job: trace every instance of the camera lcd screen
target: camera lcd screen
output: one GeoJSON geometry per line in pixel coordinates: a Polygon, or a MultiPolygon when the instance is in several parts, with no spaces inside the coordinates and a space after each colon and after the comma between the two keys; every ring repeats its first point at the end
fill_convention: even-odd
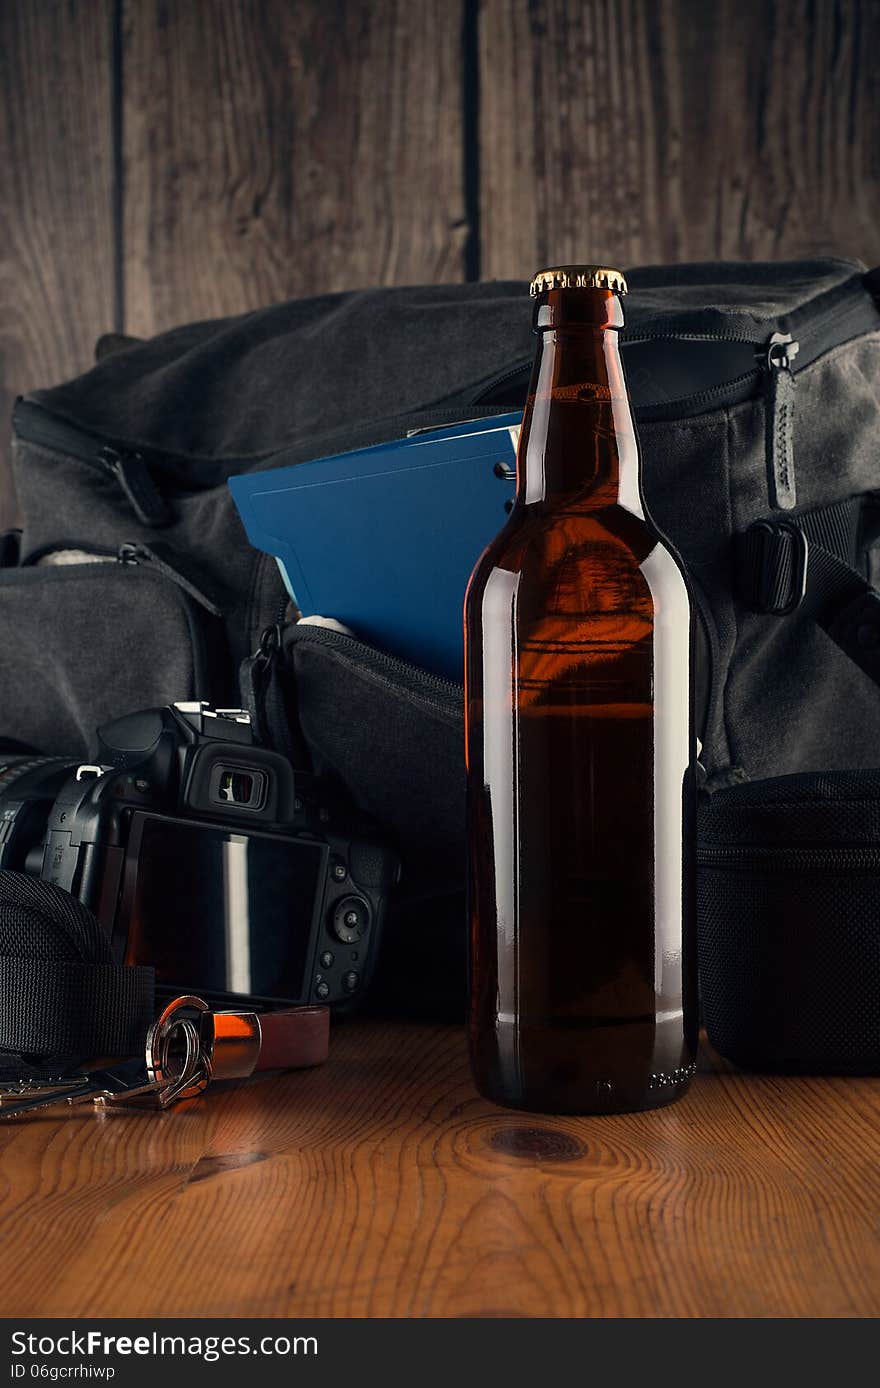
{"type": "Polygon", "coordinates": [[[308,993],[315,918],[320,906],[328,850],[323,844],[259,834],[239,834],[214,825],[138,815],[132,821],[123,883],[122,922],[127,925],[126,962],[154,965],[158,982],[204,993],[221,993],[298,1002],[308,993]]]}

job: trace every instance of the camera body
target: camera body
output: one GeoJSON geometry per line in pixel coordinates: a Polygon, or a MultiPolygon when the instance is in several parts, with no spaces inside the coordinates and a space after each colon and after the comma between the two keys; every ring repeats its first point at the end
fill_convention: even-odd
{"type": "Polygon", "coordinates": [[[154,965],[158,985],[210,997],[266,1003],[355,1005],[369,983],[378,950],[389,891],[399,876],[399,861],[390,849],[360,827],[309,773],[294,769],[283,756],[254,744],[247,714],[188,702],[127,715],[99,729],[96,763],[82,766],[51,758],[0,758],[0,867],[27,871],[70,892],[92,910],[107,931],[115,962],[154,965]]]}

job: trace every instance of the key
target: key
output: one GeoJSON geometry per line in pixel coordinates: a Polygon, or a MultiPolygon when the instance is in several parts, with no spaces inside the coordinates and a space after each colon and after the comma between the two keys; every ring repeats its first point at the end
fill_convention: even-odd
{"type": "Polygon", "coordinates": [[[68,1096],[83,1096],[89,1089],[89,1075],[74,1075],[62,1078],[31,1079],[5,1082],[0,1086],[0,1119],[16,1116],[18,1113],[40,1108],[57,1101],[66,1100],[68,1096]]]}
{"type": "Polygon", "coordinates": [[[328,1051],[329,1011],[326,1007],[300,1007],[261,1014],[243,1011],[212,1012],[201,998],[188,994],[169,1003],[147,1033],[144,1057],[120,1062],[104,1068],[54,1080],[24,1080],[10,1086],[0,1086],[0,1120],[11,1119],[62,1104],[69,1106],[90,1102],[100,1107],[147,1106],[161,1108],[202,1093],[212,1079],[242,1079],[261,1069],[310,1067],[324,1062],[328,1051]]]}
{"type": "Polygon", "coordinates": [[[0,1120],[7,1120],[61,1104],[73,1105],[89,1101],[110,1101],[126,1093],[136,1094],[155,1087],[147,1079],[143,1060],[131,1060],[110,1068],[74,1075],[61,1080],[43,1081],[28,1081],[20,1085],[4,1087],[0,1095],[0,1120]]]}
{"type": "MultiPolygon", "coordinates": [[[[0,1090],[0,1120],[11,1119],[63,1104],[71,1106],[89,1102],[101,1107],[145,1104],[163,1109],[179,1098],[192,1096],[203,1091],[208,1081],[208,1073],[197,1026],[189,1017],[169,1014],[167,1010],[149,1032],[146,1059],[134,1059],[59,1080],[39,1081],[28,1080],[0,1090]]],[[[172,1007],[189,1001],[180,999],[172,1007]]]]}

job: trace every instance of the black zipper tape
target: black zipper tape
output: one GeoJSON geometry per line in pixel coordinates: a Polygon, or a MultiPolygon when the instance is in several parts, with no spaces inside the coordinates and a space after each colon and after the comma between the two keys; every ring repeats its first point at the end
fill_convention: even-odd
{"type": "Polygon", "coordinates": [[[168,524],[172,518],[170,507],[158,490],[150,475],[148,466],[142,454],[136,451],[118,449],[105,444],[99,451],[97,459],[104,469],[118,484],[138,520],[147,527],[158,527],[168,524]]]}
{"type": "Polygon", "coordinates": [[[880,845],[815,845],[796,847],[781,845],[713,845],[700,841],[697,854],[697,863],[701,867],[749,871],[759,870],[824,871],[830,870],[849,871],[880,871],[880,845]]]}
{"type": "Polygon", "coordinates": [[[292,646],[303,642],[336,648],[357,659],[359,665],[393,680],[395,684],[412,693],[425,697],[436,696],[445,706],[445,711],[461,714],[463,706],[464,685],[435,675],[363,642],[359,638],[321,626],[299,623],[290,627],[285,634],[285,652],[292,646]]]}
{"type": "MultiPolygon", "coordinates": [[[[634,345],[698,342],[705,348],[701,367],[708,384],[679,397],[636,405],[634,411],[637,422],[654,422],[690,416],[751,399],[763,387],[771,415],[778,414],[768,438],[768,454],[772,452],[774,504],[786,510],[795,504],[796,488],[785,439],[790,442],[794,376],[831,349],[880,327],[880,309],[865,289],[862,277],[858,275],[788,315],[779,325],[798,337],[799,354],[780,367],[768,355],[777,333],[762,335],[757,325],[754,337],[740,332],[700,332],[685,326],[662,331],[623,330],[620,337],[624,361],[634,345]],[[724,346],[727,369],[712,380],[711,345],[724,346]],[[731,376],[729,347],[734,343],[748,350],[742,361],[747,368],[731,376]]],[[[482,404],[493,392],[521,377],[524,394],[532,364],[532,358],[518,357],[488,381],[481,381],[468,398],[378,420],[357,429],[348,426],[258,454],[220,460],[189,456],[96,435],[53,413],[38,401],[19,398],[13,412],[14,428],[21,439],[93,465],[115,478],[135,514],[145,525],[159,527],[172,517],[169,497],[158,488],[150,470],[155,466],[178,468],[173,493],[187,495],[186,473],[193,477],[206,468],[223,471],[261,469],[386,442],[415,428],[457,423],[467,414],[490,417],[505,408],[500,403],[482,404]]]]}
{"type": "Polygon", "coordinates": [[[125,566],[147,566],[149,570],[169,581],[195,601],[211,615],[220,618],[224,616],[223,606],[205,590],[202,579],[181,571],[179,554],[175,553],[169,558],[161,545],[155,543],[151,546],[137,542],[125,542],[115,550],[83,545],[74,541],[55,543],[35,551],[28,558],[26,564],[18,566],[18,571],[25,573],[36,572],[44,575],[49,572],[63,573],[76,565],[48,565],[44,562],[54,554],[66,551],[78,552],[89,557],[82,561],[83,566],[98,563],[115,563],[125,566]]]}
{"type": "MultiPolygon", "coordinates": [[[[701,332],[684,325],[656,331],[624,329],[619,336],[625,369],[631,371],[632,348],[657,344],[658,349],[677,343],[699,343],[704,349],[700,367],[708,382],[698,390],[661,400],[636,403],[633,409],[638,422],[655,422],[698,414],[708,409],[745,402],[766,386],[768,374],[766,355],[775,333],[760,330],[757,323],[755,332],[701,332]],[[712,346],[724,347],[723,360],[730,363],[730,347],[742,346],[743,370],[732,375],[712,365],[712,346]]],[[[799,339],[800,353],[797,361],[789,364],[792,377],[833,348],[866,333],[880,330],[880,309],[867,294],[861,277],[857,276],[787,316],[783,324],[799,339]]],[[[521,378],[524,395],[533,358],[519,357],[487,382],[482,382],[475,400],[477,404],[500,388],[521,378]]]]}
{"type": "MultiPolygon", "coordinates": [[[[149,467],[178,469],[168,488],[170,498],[185,497],[222,484],[234,471],[267,470],[287,462],[305,461],[340,451],[352,451],[406,436],[407,430],[450,425],[461,422],[463,406],[429,408],[375,420],[357,429],[350,425],[311,435],[307,441],[300,440],[259,453],[217,459],[176,453],[138,445],[131,451],[149,467]]],[[[110,470],[107,460],[100,456],[107,447],[113,452],[126,451],[127,445],[114,443],[55,414],[38,401],[20,396],[13,409],[13,425],[16,435],[24,441],[65,457],[73,458],[106,473],[110,470]]],[[[468,406],[474,417],[491,417],[500,413],[496,407],[468,406]]]]}
{"type": "Polygon", "coordinates": [[[67,453],[113,479],[141,523],[151,528],[168,524],[172,518],[171,509],[152,478],[148,457],[139,449],[94,435],[62,420],[36,402],[20,398],[15,404],[13,412],[13,427],[20,437],[38,446],[67,453]]]}
{"type": "Polygon", "coordinates": [[[202,594],[168,565],[157,563],[146,555],[146,546],[121,546],[121,552],[85,548],[77,544],[76,549],[95,557],[77,564],[51,565],[28,564],[11,568],[0,573],[0,584],[25,585],[35,582],[56,582],[65,584],[82,577],[98,578],[103,566],[112,566],[120,575],[129,574],[134,577],[137,570],[161,580],[173,594],[185,617],[193,659],[194,691],[199,695],[208,688],[209,663],[204,619],[196,611],[197,604],[212,616],[221,615],[218,609],[202,594]],[[134,548],[140,551],[136,560],[127,551],[134,548]]]}
{"type": "Polygon", "coordinates": [[[202,587],[181,571],[177,564],[173,564],[158,551],[157,547],[134,543],[125,543],[120,547],[116,557],[119,563],[136,565],[146,563],[154,571],[172,582],[213,616],[220,618],[224,615],[222,607],[209,596],[202,587]]]}
{"type": "MultiPolygon", "coordinates": [[[[301,451],[303,458],[366,447],[405,435],[408,429],[459,422],[467,409],[488,418],[502,410],[500,404],[484,405],[480,402],[500,386],[522,376],[524,392],[532,363],[532,356],[515,358],[488,382],[483,380],[467,400],[377,420],[356,430],[349,426],[312,437],[305,446],[298,443],[255,454],[223,460],[228,469],[268,468],[301,451]]],[[[635,329],[620,335],[625,364],[628,347],[650,343],[697,342],[710,352],[712,344],[738,343],[748,350],[749,368],[731,377],[729,373],[680,398],[635,406],[636,419],[648,421],[674,418],[750,399],[760,384],[770,335],[687,331],[641,332],[635,329]]],[[[51,411],[37,401],[21,397],[14,406],[13,421],[17,435],[30,442],[69,455],[108,471],[108,460],[99,456],[105,448],[117,453],[138,458],[148,474],[151,462],[174,462],[180,469],[218,466],[218,460],[194,457],[104,438],[83,429],[51,411]]],[[[831,295],[818,314],[810,303],[791,315],[786,325],[797,331],[801,351],[791,369],[794,376],[827,351],[869,331],[880,329],[880,312],[857,276],[831,295]]],[[[128,483],[133,469],[121,468],[128,483]]]]}

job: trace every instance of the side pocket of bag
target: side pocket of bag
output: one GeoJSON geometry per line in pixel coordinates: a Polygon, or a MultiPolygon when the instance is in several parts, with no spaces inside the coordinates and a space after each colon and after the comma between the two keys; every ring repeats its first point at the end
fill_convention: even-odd
{"type": "Polygon", "coordinates": [[[142,708],[181,700],[204,699],[225,702],[229,694],[226,681],[217,682],[217,671],[222,668],[222,623],[185,589],[147,565],[110,561],[0,569],[0,646],[6,654],[0,665],[0,734],[37,748],[44,755],[90,755],[96,727],[109,719],[142,708]]]}
{"type": "Polygon", "coordinates": [[[360,806],[406,841],[461,845],[464,841],[463,689],[384,654],[351,637],[320,627],[294,625],[285,631],[285,652],[295,671],[297,711],[302,732],[315,758],[340,777],[360,806]]]}
{"type": "Polygon", "coordinates": [[[338,776],[358,805],[375,819],[402,855],[403,875],[393,901],[383,952],[371,998],[379,1011],[426,1016],[461,1017],[466,993],[465,819],[463,689],[380,652],[351,637],[319,627],[296,625],[286,628],[283,647],[294,674],[296,714],[317,771],[338,776]]]}

